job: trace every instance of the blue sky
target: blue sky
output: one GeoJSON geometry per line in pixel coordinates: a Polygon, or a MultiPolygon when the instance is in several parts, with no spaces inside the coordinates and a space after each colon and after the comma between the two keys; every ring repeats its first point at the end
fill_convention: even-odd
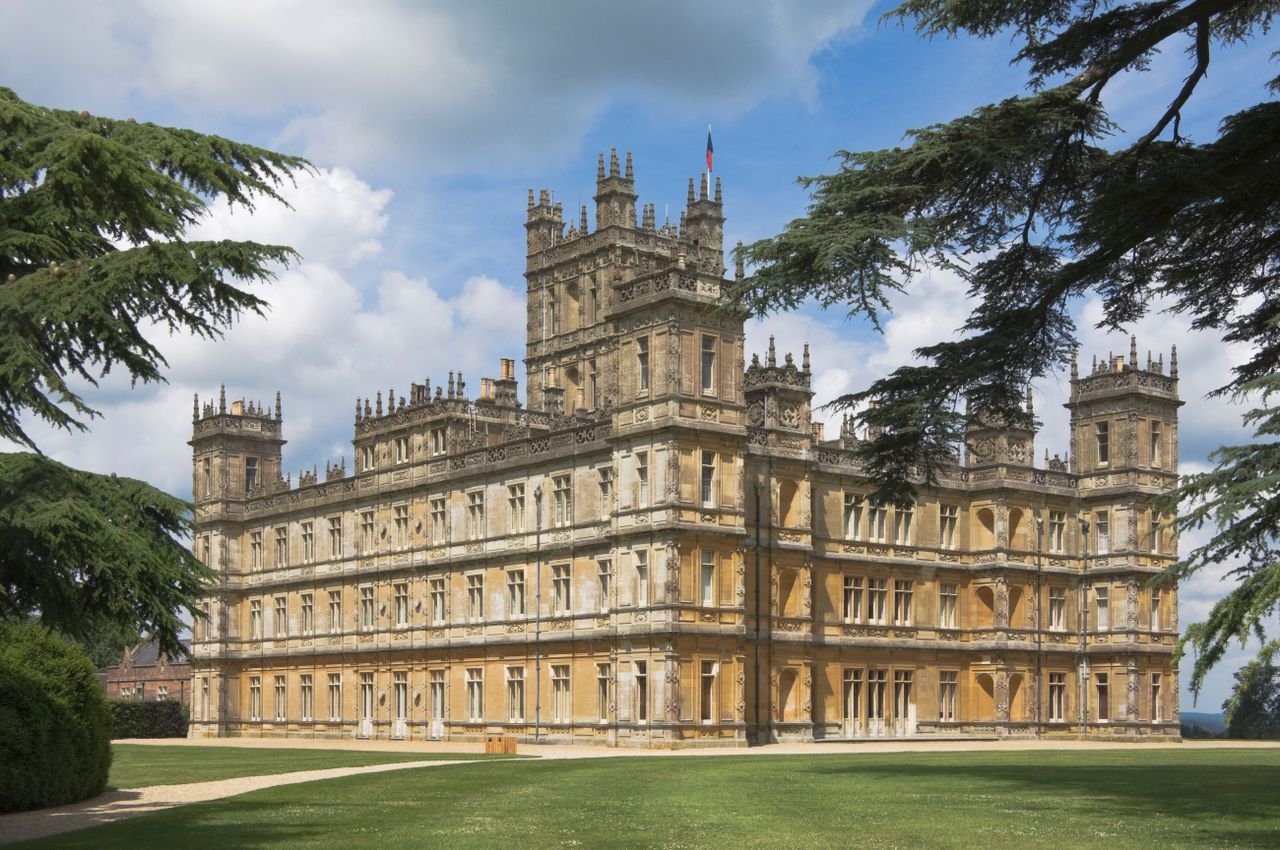
{"type": "MultiPolygon", "coordinates": [[[[349,456],[353,397],[462,368],[473,382],[496,371],[497,357],[523,355],[523,223],[527,188],[550,187],[570,212],[591,199],[597,150],[633,150],[640,197],[678,218],[688,179],[702,167],[707,123],[714,124],[716,172],[724,181],[727,244],[770,236],[803,210],[807,199],[794,178],[831,171],[833,152],[901,145],[905,130],[943,121],[1025,89],[1009,40],[925,39],[877,17],[890,6],[863,2],[575,4],[220,2],[46,0],[0,7],[0,26],[26,37],[10,40],[0,59],[4,83],[36,103],[194,128],[309,156],[320,171],[287,190],[294,211],[265,203],[254,214],[216,209],[200,234],[285,242],[301,249],[305,259],[263,293],[274,304],[269,320],[246,320],[218,344],[168,339],[169,385],[136,389],[110,381],[95,395],[105,415],[90,437],[45,433],[41,447],[67,462],[142,477],[181,494],[189,485],[188,414],[192,393],[211,394],[225,380],[230,394],[266,400],[280,387],[285,399],[288,470],[349,456]]],[[[910,359],[912,348],[953,332],[966,310],[963,286],[945,274],[925,274],[896,307],[883,337],[859,321],[810,309],[752,324],[748,346],[759,351],[773,332],[786,349],[811,340],[820,402],[910,359]]],[[[1241,353],[1189,332],[1179,319],[1153,314],[1135,327],[1141,350],[1180,347],[1183,380],[1182,457],[1183,471],[1202,468],[1210,448],[1241,437],[1238,407],[1197,398],[1222,382],[1241,353]]],[[[1207,140],[1222,116],[1265,96],[1263,82],[1277,73],[1261,45],[1220,52],[1183,120],[1184,133],[1207,140]]],[[[1156,58],[1150,71],[1114,82],[1104,100],[1126,132],[1141,131],[1164,107],[1185,74],[1186,57],[1175,51],[1156,58]]],[[[1037,410],[1047,419],[1037,450],[1066,451],[1065,376],[1037,386],[1037,410]]],[[[1218,575],[1204,575],[1183,586],[1181,623],[1202,617],[1223,588],[1218,575]]],[[[1127,349],[1127,339],[1093,331],[1097,303],[1081,302],[1082,357],[1127,349]]],[[[1237,651],[1211,680],[1199,706],[1216,711],[1244,654],[1237,651]]]]}

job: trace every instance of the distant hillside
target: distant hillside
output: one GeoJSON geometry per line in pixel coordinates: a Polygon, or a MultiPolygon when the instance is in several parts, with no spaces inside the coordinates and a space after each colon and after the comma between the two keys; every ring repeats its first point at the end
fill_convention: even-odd
{"type": "Polygon", "coordinates": [[[1194,726],[1216,735],[1225,731],[1225,722],[1221,713],[1205,713],[1184,711],[1180,714],[1182,726],[1194,726]]]}

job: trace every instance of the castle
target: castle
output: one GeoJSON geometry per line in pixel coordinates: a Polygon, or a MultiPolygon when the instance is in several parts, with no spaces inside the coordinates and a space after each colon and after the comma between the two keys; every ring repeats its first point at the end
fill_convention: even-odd
{"type": "Polygon", "coordinates": [[[526,405],[519,402],[513,359],[469,397],[462,373],[355,401],[353,470],[337,464],[293,482],[282,475],[282,405],[195,401],[192,441],[196,554],[220,576],[193,630],[193,733],[197,736],[303,736],[472,740],[499,732],[529,740],[660,747],[893,737],[1046,736],[1135,739],[1178,736],[1176,586],[1151,582],[1176,556],[1176,538],[1148,503],[1177,479],[1177,360],[1113,356],[1070,378],[1070,458],[1035,464],[1034,431],[1000,426],[972,428],[966,452],[909,510],[875,503],[850,450],[860,438],[847,424],[832,440],[811,419],[811,356],[744,360],[744,315],[725,299],[721,180],[691,182],[681,223],[657,225],[654,205],[637,205],[631,155],[621,167],[616,152],[598,162],[593,227],[586,206],[574,225],[545,190],[528,198],[526,405]]]}

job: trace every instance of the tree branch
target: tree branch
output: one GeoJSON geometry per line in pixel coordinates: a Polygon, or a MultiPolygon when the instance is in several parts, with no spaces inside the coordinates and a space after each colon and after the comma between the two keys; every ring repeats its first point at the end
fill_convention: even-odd
{"type": "MultiPolygon", "coordinates": [[[[1137,153],[1161,135],[1170,122],[1180,118],[1180,111],[1190,97],[1199,81],[1205,76],[1210,59],[1210,35],[1209,18],[1205,16],[1196,20],[1196,66],[1186,80],[1182,89],[1161,118],[1153,128],[1136,142],[1131,150],[1137,153]]],[[[1178,124],[1175,124],[1175,142],[1178,137],[1178,124]]]]}

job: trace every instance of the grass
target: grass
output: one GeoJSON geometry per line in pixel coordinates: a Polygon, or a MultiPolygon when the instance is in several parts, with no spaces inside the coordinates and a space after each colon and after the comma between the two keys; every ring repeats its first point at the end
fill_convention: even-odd
{"type": "MultiPolygon", "coordinates": [[[[1198,750],[1185,749],[979,753],[932,753],[593,759],[456,766],[440,770],[400,771],[286,786],[180,808],[58,836],[25,846],[106,849],[163,846],[241,850],[268,848],[486,848],[493,847],[746,848],[889,847],[1146,848],[1278,847],[1280,838],[1280,750],[1198,750]]],[[[222,751],[200,750],[201,758],[222,751]]]]}
{"type": "Polygon", "coordinates": [[[108,782],[111,787],[122,789],[211,781],[245,776],[275,774],[297,771],[427,760],[446,760],[485,757],[466,754],[441,754],[339,750],[269,749],[238,747],[204,747],[114,744],[113,760],[108,782]]]}

